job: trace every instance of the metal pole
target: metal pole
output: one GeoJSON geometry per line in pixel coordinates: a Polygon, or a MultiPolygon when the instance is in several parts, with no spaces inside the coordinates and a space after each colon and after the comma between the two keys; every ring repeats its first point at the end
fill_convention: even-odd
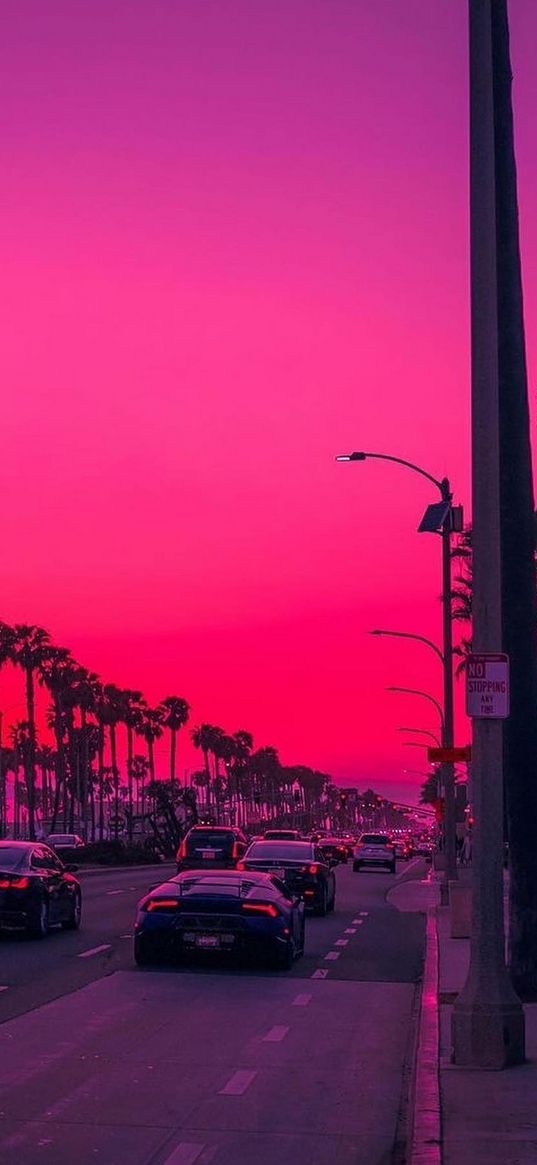
{"type": "MultiPolygon", "coordinates": [[[[472,379],[473,607],[473,645],[475,652],[499,652],[502,646],[500,547],[498,316],[496,238],[494,75],[492,44],[492,0],[469,0],[470,30],[470,199],[472,379]]],[[[502,721],[476,718],[473,723],[473,789],[475,822],[472,871],[473,882],[472,927],[468,978],[454,1005],[452,1020],[453,1060],[460,1066],[500,1069],[523,1061],[525,1056],[524,1013],[506,970],[503,907],[503,854],[502,721]]]]}
{"type": "MultiPolygon", "coordinates": [[[[451,514],[449,510],[442,529],[442,595],[443,617],[443,673],[444,695],[444,747],[452,748],[454,744],[453,658],[452,640],[451,593],[451,514]]],[[[449,882],[457,879],[455,787],[454,766],[452,762],[444,764],[442,774],[444,790],[445,806],[444,834],[445,838],[445,869],[442,899],[446,904],[449,900],[449,882]]],[[[442,482],[442,496],[450,506],[452,497],[449,482],[446,477],[442,482]]]]}

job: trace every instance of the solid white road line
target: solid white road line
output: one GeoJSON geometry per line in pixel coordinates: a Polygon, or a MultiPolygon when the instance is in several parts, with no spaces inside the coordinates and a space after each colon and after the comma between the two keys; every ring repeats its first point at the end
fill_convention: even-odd
{"type": "Polygon", "coordinates": [[[317,969],[311,976],[312,979],[326,979],[328,975],[328,969],[317,969]]]}
{"type": "Polygon", "coordinates": [[[263,1042],[281,1042],[289,1031],[289,1026],[277,1025],[271,1028],[267,1034],[263,1039],[263,1042]]]}
{"type": "Polygon", "coordinates": [[[335,943],[336,948],[337,947],[344,947],[348,945],[348,939],[337,939],[335,943]]]}
{"type": "Polygon", "coordinates": [[[83,952],[78,955],[79,958],[87,958],[107,950],[111,949],[111,944],[103,944],[96,947],[87,950],[83,952]]]}
{"type": "Polygon", "coordinates": [[[107,896],[112,896],[124,893],[126,891],[123,889],[118,889],[110,891],[107,892],[107,896]]]}
{"type": "Polygon", "coordinates": [[[170,1156],[165,1160],[164,1165],[193,1165],[198,1160],[205,1148],[205,1144],[199,1144],[184,1142],[180,1142],[170,1156]]]}
{"type": "Polygon", "coordinates": [[[329,951],[324,957],[326,961],[334,961],[339,959],[341,951],[329,951]]]}
{"type": "Polygon", "coordinates": [[[247,1089],[257,1075],[257,1071],[239,1070],[233,1074],[225,1086],[221,1089],[219,1094],[224,1095],[242,1095],[247,1089]]]}
{"type": "Polygon", "coordinates": [[[397,882],[408,875],[409,871],[419,863],[422,859],[418,857],[412,860],[397,876],[394,880],[397,882]]]}
{"type": "Polygon", "coordinates": [[[292,1002],[292,1006],[307,1006],[310,1002],[312,998],[311,994],[298,994],[292,1002]]]}

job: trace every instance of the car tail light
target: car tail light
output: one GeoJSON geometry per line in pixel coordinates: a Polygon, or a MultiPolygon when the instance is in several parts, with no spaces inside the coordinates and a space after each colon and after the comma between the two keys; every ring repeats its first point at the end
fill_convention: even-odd
{"type": "Polygon", "coordinates": [[[176,860],[186,859],[187,855],[186,840],[182,840],[180,844],[178,851],[177,850],[176,860]]]}
{"type": "Polygon", "coordinates": [[[171,898],[152,898],[148,900],[144,907],[145,910],[149,912],[173,912],[180,909],[180,903],[178,899],[170,897],[171,898]]]}
{"type": "Polygon", "coordinates": [[[232,859],[235,860],[241,857],[241,847],[239,842],[235,841],[233,844],[232,853],[232,859]]]}
{"type": "Polygon", "coordinates": [[[238,863],[237,861],[236,869],[239,871],[244,871],[246,867],[244,862],[243,861],[239,861],[238,863]]]}
{"type": "Polygon", "coordinates": [[[307,868],[307,872],[310,874],[314,875],[318,874],[319,870],[319,865],[315,863],[311,863],[307,868]]]}
{"type": "Polygon", "coordinates": [[[272,918],[278,917],[280,912],[273,903],[242,902],[242,906],[243,910],[253,914],[262,915],[266,915],[272,918]]]}
{"type": "Polygon", "coordinates": [[[29,878],[25,876],[2,876],[0,879],[0,889],[11,889],[24,890],[28,888],[29,884],[29,878]]]}

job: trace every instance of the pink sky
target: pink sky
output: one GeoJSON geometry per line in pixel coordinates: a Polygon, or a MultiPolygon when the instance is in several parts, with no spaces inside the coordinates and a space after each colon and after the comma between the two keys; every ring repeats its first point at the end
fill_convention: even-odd
{"type": "MultiPolygon", "coordinates": [[[[440,552],[437,538],[414,533],[425,506],[435,498],[424,481],[387,464],[335,465],[334,454],[353,448],[380,450],[417,461],[436,475],[450,474],[459,501],[469,504],[469,435],[467,225],[467,32],[464,0],[187,0],[21,0],[3,13],[0,78],[2,375],[2,618],[40,623],[106,680],[143,689],[151,702],[173,692],[191,701],[193,720],[252,730],[258,745],[275,744],[284,763],[304,763],[332,773],[337,780],[413,799],[419,779],[402,771],[424,765],[420,751],[402,747],[398,724],[434,725],[425,703],[384,693],[386,683],[441,691],[438,663],[422,646],[367,638],[375,625],[440,637],[440,552]]],[[[514,0],[511,15],[529,363],[533,371],[537,330],[537,9],[533,0],[514,0]]],[[[18,698],[0,676],[0,705],[18,698]]],[[[182,766],[199,763],[185,739],[182,766]]],[[[469,734],[459,714],[458,742],[469,734]]]]}

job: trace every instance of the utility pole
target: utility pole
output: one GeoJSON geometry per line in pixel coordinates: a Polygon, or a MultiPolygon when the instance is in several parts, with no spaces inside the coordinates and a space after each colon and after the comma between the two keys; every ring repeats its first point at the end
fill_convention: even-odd
{"type": "MultiPolygon", "coordinates": [[[[473,652],[490,654],[502,651],[501,591],[499,371],[495,127],[492,13],[497,0],[469,0],[470,30],[470,214],[472,382],[473,614],[473,652]]],[[[470,965],[466,983],[454,1005],[452,1020],[453,1061],[460,1066],[501,1069],[525,1060],[524,1015],[522,1006],[511,985],[505,962],[503,902],[503,732],[501,719],[474,719],[472,760],[475,825],[473,851],[473,890],[470,965]]]]}

